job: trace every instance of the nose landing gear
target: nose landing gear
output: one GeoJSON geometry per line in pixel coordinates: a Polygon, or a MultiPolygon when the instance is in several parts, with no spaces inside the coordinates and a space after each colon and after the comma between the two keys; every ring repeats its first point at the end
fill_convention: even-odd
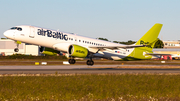
{"type": "Polygon", "coordinates": [[[18,52],[19,50],[20,49],[16,48],[15,47],[14,52],[18,52]]]}
{"type": "Polygon", "coordinates": [[[19,52],[19,44],[21,44],[21,42],[20,41],[16,41],[17,46],[18,47],[14,49],[14,52],[19,52]]]}

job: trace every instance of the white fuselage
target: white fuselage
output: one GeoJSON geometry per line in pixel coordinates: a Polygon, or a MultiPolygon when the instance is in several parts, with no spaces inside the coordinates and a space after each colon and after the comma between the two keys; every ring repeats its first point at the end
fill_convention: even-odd
{"type": "Polygon", "coordinates": [[[94,56],[98,56],[111,59],[118,60],[123,58],[129,55],[134,49],[134,48],[129,49],[125,49],[121,48],[115,50],[109,49],[104,49],[100,51],[97,50],[99,49],[88,48],[91,46],[122,46],[122,44],[119,44],[101,40],[85,37],[74,34],[67,33],[53,30],[38,27],[23,25],[21,26],[16,26],[16,28],[13,28],[6,31],[4,34],[7,38],[18,41],[23,41],[21,42],[37,45],[52,48],[60,51],[67,52],[70,45],[74,44],[87,48],[90,52],[94,53],[94,56]],[[17,28],[21,28],[21,30],[17,29],[17,28]]]}

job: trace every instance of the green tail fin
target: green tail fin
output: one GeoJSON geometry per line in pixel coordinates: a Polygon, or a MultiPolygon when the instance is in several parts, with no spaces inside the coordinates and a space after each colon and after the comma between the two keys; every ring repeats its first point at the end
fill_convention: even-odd
{"type": "Polygon", "coordinates": [[[130,54],[125,58],[123,59],[125,60],[129,60],[144,59],[151,59],[152,57],[152,56],[145,54],[148,53],[152,53],[152,48],[153,50],[154,45],[158,39],[157,38],[159,34],[162,27],[162,24],[158,24],[158,23],[154,25],[141,39],[137,41],[138,42],[134,45],[147,45],[147,47],[140,47],[134,48],[133,52],[130,54]]]}
{"type": "Polygon", "coordinates": [[[148,45],[152,48],[153,48],[155,43],[157,40],[159,34],[162,27],[162,26],[163,25],[158,23],[154,25],[141,39],[137,41],[138,42],[134,45],[140,45],[144,44],[148,45]]]}

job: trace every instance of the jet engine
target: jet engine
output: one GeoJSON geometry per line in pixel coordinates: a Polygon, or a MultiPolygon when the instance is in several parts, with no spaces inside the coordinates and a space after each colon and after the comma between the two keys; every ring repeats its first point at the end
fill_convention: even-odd
{"type": "Polygon", "coordinates": [[[84,47],[77,45],[73,45],[75,44],[71,45],[70,44],[68,51],[68,53],[70,56],[82,58],[88,57],[87,56],[89,53],[88,49],[84,47]]]}
{"type": "Polygon", "coordinates": [[[41,45],[39,49],[42,54],[49,55],[56,55],[60,53],[60,52],[51,48],[43,47],[41,45]]]}

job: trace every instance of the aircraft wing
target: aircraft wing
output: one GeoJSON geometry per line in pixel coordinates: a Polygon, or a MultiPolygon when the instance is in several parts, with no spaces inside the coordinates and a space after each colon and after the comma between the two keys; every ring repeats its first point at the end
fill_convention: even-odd
{"type": "Polygon", "coordinates": [[[89,46],[89,48],[96,48],[101,49],[105,48],[112,49],[125,48],[129,48],[142,47],[146,47],[148,45],[123,45],[119,46],[89,46]]]}
{"type": "Polygon", "coordinates": [[[158,53],[147,53],[145,54],[154,56],[159,55],[173,55],[171,54],[158,53]]]}

